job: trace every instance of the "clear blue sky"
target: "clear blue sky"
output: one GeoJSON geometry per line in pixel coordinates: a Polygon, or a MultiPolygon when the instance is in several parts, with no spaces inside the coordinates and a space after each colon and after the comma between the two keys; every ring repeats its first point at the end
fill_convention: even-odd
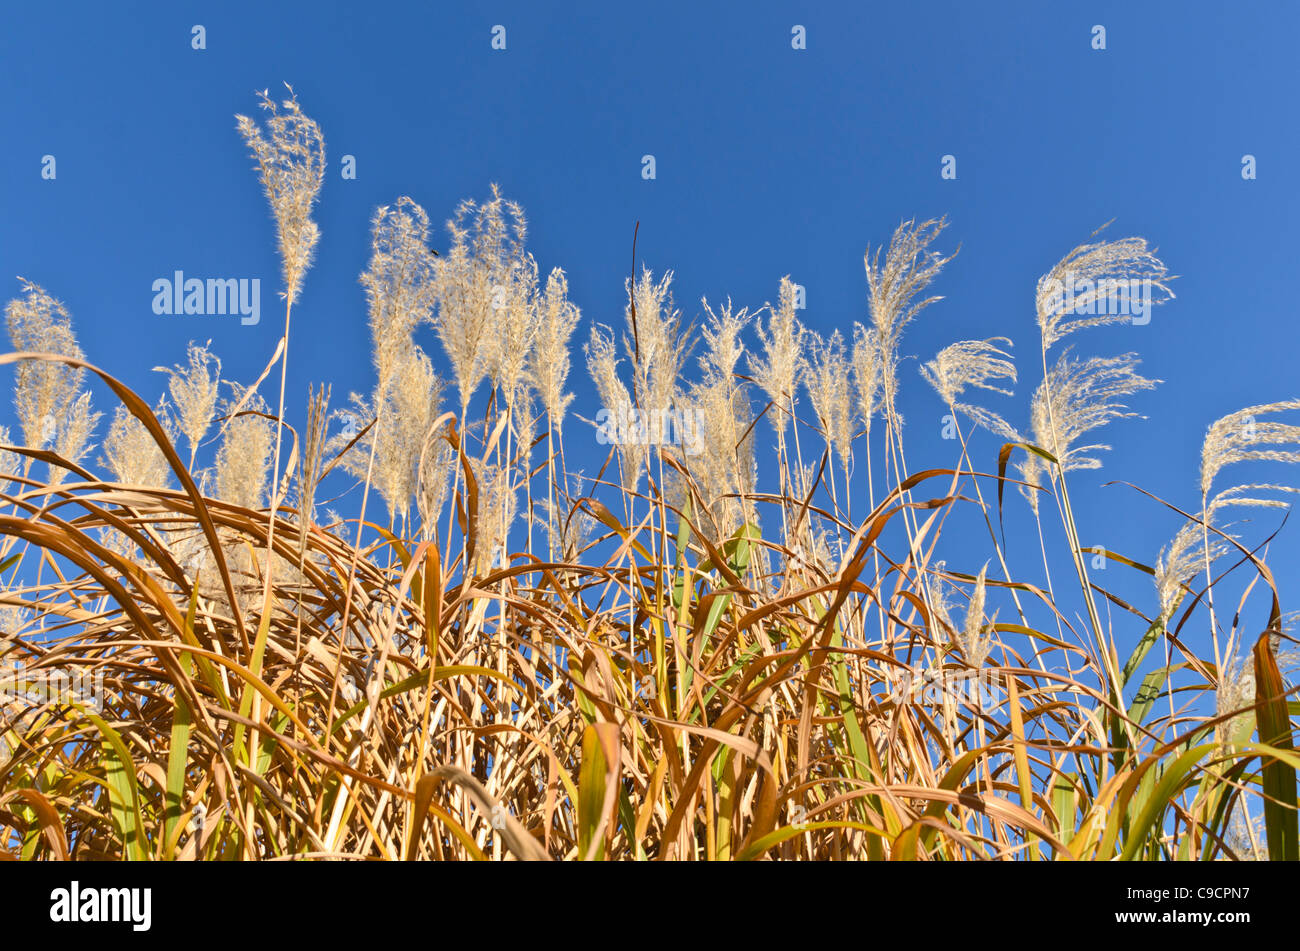
{"type": "MultiPolygon", "coordinates": [[[[676,269],[676,300],[693,317],[701,294],[758,308],[787,273],[808,289],[807,323],[824,332],[865,318],[864,246],[885,241],[902,217],[951,216],[941,247],[963,249],[937,282],[945,297],[907,334],[904,351],[925,359],[953,340],[1003,334],[1015,339],[1024,377],[1016,398],[989,403],[1019,424],[1037,379],[1034,281],[1109,218],[1111,236],[1147,236],[1176,275],[1177,298],[1144,327],[1112,327],[1075,338],[1082,353],[1142,352],[1144,373],[1167,381],[1133,403],[1151,419],[1113,424],[1105,469],[1073,479],[1083,537],[1150,564],[1179,521],[1110,479],[1128,479],[1189,508],[1196,504],[1200,440],[1209,421],[1245,405],[1298,396],[1294,289],[1300,137],[1294,111],[1300,10],[1294,3],[877,3],[436,4],[349,3],[8,4],[0,30],[0,270],[5,300],[17,294],[16,274],[37,281],[68,304],[89,357],[153,399],[164,380],[149,368],[181,360],[186,340],[212,338],[230,376],[250,381],[266,362],[280,328],[272,294],[280,279],[271,220],[232,116],[256,113],[254,90],[290,82],[325,134],[330,166],[317,217],[324,234],[296,314],[288,376],[298,416],[309,380],[332,380],[337,400],[372,385],[362,288],[373,208],[408,194],[442,223],[462,197],[483,197],[494,180],[529,212],[532,249],[543,269],[563,265],[585,322],[620,323],[633,223],[641,221],[639,258],[655,270],[676,269]],[[191,276],[262,277],[264,318],[260,326],[153,315],[151,283],[181,268],[191,276]],[[340,179],[338,158],[356,155],[357,180],[340,179]],[[957,180],[940,179],[942,155],[957,156],[957,180]],[[490,49],[492,25],[507,27],[507,50],[490,49]],[[1258,180],[1241,179],[1244,153],[1257,156],[1258,180]],[[1107,50],[1090,49],[1093,24],[1107,27],[1107,50]],[[640,157],[656,155],[657,180],[642,180],[640,157]],[[807,27],[807,50],[791,50],[792,25],[807,27]],[[57,157],[57,180],[40,179],[44,154],[57,157]],[[191,50],[192,25],[205,26],[207,50],[191,50]]],[[[911,466],[952,465],[952,444],[938,441],[941,408],[911,364],[903,370],[911,466]]],[[[1285,595],[1300,579],[1295,525],[1288,525],[1271,558],[1285,595]]],[[[1017,514],[1009,519],[1011,562],[1034,574],[1038,544],[1017,514]]],[[[1151,606],[1149,587],[1115,569],[1099,580],[1151,606]]],[[[584,416],[594,401],[579,358],[572,378],[584,416]]],[[[976,463],[991,468],[998,443],[986,434],[975,443],[976,463]]]]}

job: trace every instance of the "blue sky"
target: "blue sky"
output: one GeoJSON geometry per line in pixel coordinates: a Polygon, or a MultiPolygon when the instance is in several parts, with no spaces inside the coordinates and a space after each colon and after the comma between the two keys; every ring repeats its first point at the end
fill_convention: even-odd
{"type": "MultiPolygon", "coordinates": [[[[1246,405],[1297,396],[1293,279],[1298,238],[1294,44],[1300,11],[1293,3],[797,3],[609,5],[373,3],[358,4],[161,3],[9,6],[0,35],[0,221],[0,267],[6,299],[17,294],[16,274],[38,282],[69,306],[87,355],[153,400],[164,380],[149,369],[181,360],[187,340],[212,338],[228,376],[250,382],[271,354],[281,324],[272,295],[280,280],[272,222],[232,116],[257,113],[254,90],[290,82],[324,131],[330,164],[317,215],[324,236],[296,312],[289,367],[290,405],[300,417],[308,381],[333,381],[336,401],[372,385],[362,287],[373,208],[409,194],[442,223],[462,197],[484,198],[492,181],[527,209],[538,264],[565,267],[584,322],[621,323],[633,224],[640,220],[639,262],[676,271],[676,301],[692,317],[702,295],[755,308],[772,299],[783,274],[807,287],[806,323],[824,333],[866,319],[863,248],[885,241],[902,218],[950,216],[940,248],[962,248],[935,286],[944,297],[909,330],[903,351],[927,359],[950,341],[1002,334],[1015,339],[1023,378],[1016,397],[988,403],[1019,424],[1039,375],[1032,295],[1036,278],[1110,218],[1109,236],[1146,236],[1176,275],[1177,300],[1157,310],[1150,325],[1109,327],[1075,338],[1082,354],[1142,353],[1144,373],[1167,382],[1133,402],[1150,419],[1121,421],[1104,433],[1113,448],[1101,473],[1078,473],[1072,490],[1083,537],[1150,564],[1179,521],[1128,489],[1099,483],[1124,478],[1188,508],[1196,505],[1200,439],[1211,420],[1246,405]],[[179,269],[198,277],[261,277],[262,324],[153,314],[151,283],[179,269]],[[338,159],[355,155],[357,179],[341,180],[338,159]],[[493,25],[507,27],[507,50],[490,49],[493,25]],[[942,155],[956,156],[957,180],[940,178],[942,155]],[[641,155],[656,156],[657,179],[641,179],[641,155]],[[807,50],[791,49],[792,25],[806,26],[807,50]],[[1242,155],[1256,156],[1258,179],[1242,180],[1242,155]],[[1093,25],[1107,27],[1107,50],[1090,48],[1093,25]],[[191,50],[192,25],[205,26],[207,49],[191,50]],[[57,157],[57,179],[40,178],[45,154],[57,157]]],[[[911,468],[953,464],[952,444],[939,441],[942,408],[908,363],[901,397],[911,468]]],[[[1038,548],[1018,499],[1008,517],[1010,561],[1034,575],[1038,548]]],[[[1285,528],[1270,557],[1284,595],[1300,580],[1295,525],[1285,528]]],[[[1149,586],[1117,569],[1099,580],[1150,605],[1149,586]]],[[[572,378],[577,413],[592,415],[594,398],[578,358],[572,378]]],[[[992,469],[998,442],[984,434],[973,445],[977,465],[992,469]]],[[[1257,542],[1280,518],[1268,511],[1247,532],[1257,542]]],[[[1300,481],[1276,465],[1269,478],[1300,481]]]]}

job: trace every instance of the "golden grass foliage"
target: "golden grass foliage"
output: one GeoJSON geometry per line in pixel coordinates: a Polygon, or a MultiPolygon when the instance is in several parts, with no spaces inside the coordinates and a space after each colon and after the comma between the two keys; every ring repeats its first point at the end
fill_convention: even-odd
{"type": "MultiPolygon", "coordinates": [[[[695,415],[703,450],[626,431],[596,477],[569,472],[564,453],[570,355],[580,317],[558,268],[544,281],[525,243],[524,211],[494,188],[487,203],[463,202],[448,224],[448,251],[433,253],[427,213],[407,197],[375,213],[371,262],[362,277],[374,347],[375,390],[332,412],[327,387],[313,387],[279,486],[284,393],[275,415],[258,389],[223,379],[216,354],[193,344],[154,407],[83,357],[65,307],[30,282],[7,308],[22,444],[0,429],[0,666],[28,674],[29,688],[0,705],[0,853],[18,858],[207,859],[1174,859],[1299,857],[1286,624],[1267,564],[1213,516],[1230,504],[1276,505],[1285,484],[1214,486],[1233,462],[1299,462],[1300,428],[1273,420],[1297,401],[1253,406],[1210,427],[1197,508],[1158,557],[1110,559],[1152,579],[1151,615],[1119,599],[1103,627],[1065,484],[1068,472],[1102,465],[1085,435],[1133,413],[1124,401],[1155,383],[1136,374],[1136,355],[1046,358],[1063,335],[1114,321],[1057,310],[1042,289],[1059,273],[1166,282],[1165,267],[1139,238],[1077,247],[1038,284],[1042,380],[1029,404],[1027,436],[989,410],[962,401],[970,388],[1009,395],[1018,377],[1007,338],[956,342],[922,367],[961,436],[959,458],[909,474],[897,404],[904,329],[938,298],[928,288],[949,258],[931,249],[945,222],[905,223],[866,260],[869,323],[823,337],[800,323],[788,276],[764,314],[706,302],[698,378],[686,373],[695,334],[671,299],[672,272],[629,278],[625,331],[592,325],[585,360],[605,409],[695,415]],[[997,529],[1013,455],[1036,521],[1057,509],[1080,588],[1053,583],[1045,547],[1041,577],[1012,578],[997,529]],[[1264,632],[1219,628],[1210,599],[1233,561],[1271,600],[1264,632]],[[935,557],[950,512],[975,507],[988,527],[989,562],[959,572],[935,557]],[[81,467],[96,423],[86,386],[95,379],[117,400],[97,473],[81,467]],[[317,515],[322,481],[345,473],[363,486],[360,516],[317,515]],[[973,463],[957,414],[1002,436],[995,478],[973,463]],[[1185,624],[1198,611],[1210,621],[1214,659],[1190,649],[1185,624]],[[448,384],[415,336],[426,327],[441,346],[448,384]],[[364,499],[373,486],[386,505],[387,523],[367,519],[364,499]],[[776,437],[775,449],[754,446],[764,413],[776,437]],[[75,674],[101,692],[69,695],[75,674]],[[469,410],[482,383],[490,388],[482,412],[469,410]]],[[[288,302],[296,302],[319,233],[309,214],[320,187],[324,139],[293,98],[278,108],[266,98],[267,130],[239,119],[275,215],[288,302]]],[[[259,385],[287,353],[286,332],[259,385]]]]}

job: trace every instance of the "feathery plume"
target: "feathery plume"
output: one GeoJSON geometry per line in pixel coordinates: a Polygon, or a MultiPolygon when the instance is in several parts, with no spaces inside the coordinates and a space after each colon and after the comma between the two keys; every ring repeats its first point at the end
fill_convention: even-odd
{"type": "Polygon", "coordinates": [[[480,487],[478,524],[480,532],[476,554],[476,569],[479,574],[504,567],[506,563],[509,529],[516,517],[518,501],[518,488],[512,483],[510,466],[497,466],[475,460],[472,464],[480,487]]]}
{"type": "Polygon", "coordinates": [[[429,219],[423,208],[408,197],[400,197],[394,206],[381,206],[375,213],[372,224],[372,254],[367,271],[360,278],[366,292],[374,360],[381,387],[386,387],[402,352],[409,348],[416,327],[432,318],[437,299],[436,256],[428,247],[429,219]]]}
{"type": "Polygon", "coordinates": [[[1011,341],[1004,337],[994,337],[983,341],[961,341],[950,345],[939,352],[934,359],[919,368],[921,375],[932,387],[948,407],[966,415],[977,425],[1012,441],[1022,441],[1014,429],[999,415],[982,407],[963,402],[960,398],[965,389],[972,386],[1011,396],[1013,392],[994,385],[989,381],[1006,379],[1014,383],[1018,376],[1010,354],[995,346],[999,342],[1011,347],[1011,341]]]}
{"type": "Polygon", "coordinates": [[[1266,837],[1267,833],[1263,817],[1251,817],[1247,810],[1245,796],[1237,798],[1225,836],[1224,841],[1239,861],[1269,861],[1269,856],[1266,837]]]}
{"type": "Polygon", "coordinates": [[[847,473],[851,459],[852,419],[852,401],[849,360],[846,355],[842,336],[838,330],[833,331],[829,339],[823,340],[815,331],[809,330],[806,363],[807,370],[806,383],[814,410],[819,418],[827,443],[839,457],[841,464],[847,473]]]}
{"type": "Polygon", "coordinates": [[[318,390],[309,384],[308,399],[307,424],[303,435],[303,449],[300,457],[297,487],[299,518],[302,531],[300,535],[300,554],[305,546],[307,529],[315,520],[315,494],[322,476],[326,449],[331,387],[323,383],[318,390]]]}
{"type": "Polygon", "coordinates": [[[644,412],[661,413],[670,410],[678,399],[680,373],[693,346],[690,327],[683,326],[681,312],[675,308],[670,288],[674,276],[671,270],[665,272],[657,283],[648,268],[643,268],[640,280],[634,286],[630,278],[624,282],[630,304],[624,309],[628,333],[625,337],[625,350],[631,361],[635,404],[644,412]]]}
{"type": "Polygon", "coordinates": [[[525,480],[531,470],[532,446],[537,433],[537,425],[540,420],[536,396],[530,385],[522,381],[513,388],[508,397],[511,419],[511,430],[514,434],[515,446],[511,451],[512,461],[525,480]]]}
{"type": "Polygon", "coordinates": [[[199,347],[192,340],[187,346],[187,365],[177,365],[173,368],[155,367],[155,371],[167,373],[169,377],[168,385],[177,427],[185,436],[190,446],[192,466],[202,440],[215,417],[219,396],[221,365],[220,359],[210,351],[211,340],[199,347]]]}
{"type": "Polygon", "coordinates": [[[622,429],[622,422],[630,417],[633,406],[631,396],[618,374],[618,359],[612,330],[604,325],[594,324],[584,351],[589,373],[596,386],[598,395],[604,411],[615,423],[615,440],[621,462],[621,486],[628,492],[634,491],[639,481],[644,455],[622,429]]]}
{"type": "MultiPolygon", "coordinates": [[[[73,419],[73,408],[78,401],[84,373],[82,369],[51,361],[23,360],[15,368],[15,407],[26,445],[34,449],[54,448],[73,419]]],[[[16,351],[51,353],[84,361],[85,355],[78,344],[67,308],[38,285],[19,277],[25,297],[12,299],[6,306],[6,322],[11,343],[16,351]]],[[[76,425],[85,425],[86,419],[84,413],[76,425]]]]}
{"type": "Polygon", "coordinates": [[[1255,704],[1256,686],[1253,662],[1251,656],[1241,657],[1229,657],[1224,664],[1224,669],[1216,686],[1215,695],[1215,717],[1235,715],[1216,726],[1216,739],[1221,746],[1229,746],[1238,732],[1253,715],[1250,710],[1255,704]]]}
{"type": "Polygon", "coordinates": [[[870,434],[872,422],[879,409],[881,382],[882,357],[875,331],[855,321],[854,327],[852,357],[853,394],[857,420],[865,434],[870,434]]]}
{"type": "MultiPolygon", "coordinates": [[[[60,423],[54,449],[56,454],[73,464],[80,464],[95,446],[89,441],[103,413],[92,411],[90,392],[86,391],[81,393],[69,408],[66,416],[60,423]]],[[[57,484],[62,481],[64,472],[61,468],[50,465],[50,484],[57,484]]]]}
{"type": "Polygon", "coordinates": [[[1069,334],[1090,327],[1129,322],[1133,319],[1133,303],[1139,295],[1144,306],[1162,303],[1175,296],[1165,282],[1171,279],[1165,266],[1142,238],[1131,237],[1114,241],[1080,245],[1067,254],[1049,273],[1039,279],[1036,296],[1036,310],[1044,352],[1069,334]]]}
{"type": "MultiPolygon", "coordinates": [[[[1205,544],[1206,536],[1199,521],[1192,520],[1184,524],[1169,543],[1160,550],[1156,563],[1153,578],[1160,607],[1160,616],[1163,621],[1168,621],[1186,589],[1187,581],[1203,570],[1206,561],[1205,544]]],[[[1228,545],[1216,539],[1210,541],[1209,559],[1212,563],[1228,551],[1228,545]]]]}
{"type": "MultiPolygon", "coordinates": [[[[414,332],[423,322],[438,324],[435,314],[443,291],[441,263],[428,245],[429,219],[422,206],[403,196],[392,206],[379,207],[372,222],[372,258],[361,280],[367,294],[373,355],[378,381],[369,399],[353,393],[350,398],[358,416],[376,422],[342,461],[345,470],[362,479],[369,479],[383,497],[391,518],[407,519],[413,499],[419,504],[422,454],[441,405],[443,385],[430,360],[414,340],[414,332]]],[[[326,445],[326,451],[348,445],[355,435],[355,414],[339,413],[351,422],[326,445]]]]}
{"type": "Polygon", "coordinates": [[[519,449],[513,460],[524,473],[528,472],[536,418],[531,379],[528,371],[534,360],[541,320],[538,299],[540,295],[537,264],[531,254],[526,254],[514,262],[499,289],[498,308],[489,353],[489,376],[494,387],[500,392],[511,435],[519,449]]]}
{"type": "Polygon", "coordinates": [[[955,406],[967,387],[976,387],[1010,396],[1013,392],[994,385],[990,381],[1004,379],[1016,382],[1016,369],[1009,354],[995,345],[999,342],[1011,347],[1011,341],[1004,337],[994,337],[987,340],[960,341],[943,348],[934,359],[919,367],[922,377],[933,387],[945,404],[955,406]]]}
{"type": "Polygon", "coordinates": [[[451,478],[456,461],[456,452],[438,430],[428,433],[419,464],[417,483],[417,506],[425,539],[435,540],[439,515],[448,499],[451,478]]]}
{"type": "Polygon", "coordinates": [[[903,330],[923,309],[942,298],[936,295],[917,300],[953,255],[946,257],[928,248],[946,226],[946,218],[916,224],[914,220],[902,222],[895,231],[882,264],[879,247],[873,255],[869,246],[864,255],[870,312],[881,360],[881,385],[886,411],[897,427],[896,401],[899,348],[903,330]]]}
{"type": "MultiPolygon", "coordinates": [[[[255,510],[265,505],[275,436],[273,419],[268,419],[269,408],[259,395],[254,394],[239,415],[230,420],[216,457],[215,490],[218,498],[232,505],[255,510]]],[[[226,411],[232,411],[247,395],[247,391],[237,383],[231,383],[235,397],[226,403],[226,411]]]]}
{"type": "Polygon", "coordinates": [[[709,320],[702,329],[702,335],[707,346],[707,355],[699,359],[705,381],[723,386],[728,390],[737,389],[736,367],[745,350],[740,336],[751,318],[747,307],[735,312],[729,297],[716,314],[704,298],[702,304],[709,320]]]}
{"type": "MultiPolygon", "coordinates": [[[[11,480],[6,477],[20,475],[23,457],[17,453],[7,449],[0,448],[0,495],[8,493],[11,487],[11,480]]],[[[0,447],[12,445],[13,441],[9,427],[0,425],[0,447]]]]}
{"type": "Polygon", "coordinates": [[[324,181],[325,157],[323,136],[317,123],[303,114],[291,87],[286,84],[291,96],[278,107],[265,89],[258,94],[261,108],[268,113],[265,133],[249,116],[237,115],[237,129],[257,161],[259,176],[276,222],[288,304],[294,304],[298,298],[303,276],[310,266],[320,230],[310,215],[324,181]]]}
{"type": "MultiPolygon", "coordinates": [[[[116,482],[128,485],[152,487],[165,487],[170,483],[171,468],[163,452],[145,425],[123,406],[118,406],[103,444],[103,454],[100,461],[112,474],[116,482]]],[[[175,426],[166,410],[165,397],[159,401],[154,411],[171,441],[175,438],[175,426]]]]}
{"type": "Polygon", "coordinates": [[[736,380],[736,368],[743,351],[740,335],[750,319],[747,308],[735,312],[730,299],[715,312],[704,300],[703,305],[709,319],[701,332],[707,347],[706,355],[699,359],[704,379],[691,387],[691,403],[700,425],[695,453],[688,450],[688,465],[711,516],[722,535],[728,536],[753,516],[753,506],[746,498],[754,492],[756,469],[750,404],[743,385],[736,380]]]}
{"type": "MultiPolygon", "coordinates": [[[[172,477],[172,468],[148,429],[125,407],[118,407],[113,413],[113,422],[109,426],[99,463],[109,470],[118,485],[154,488],[166,488],[172,477]]],[[[106,548],[130,560],[139,560],[139,548],[129,536],[116,529],[104,529],[100,539],[106,548]]],[[[153,411],[171,441],[175,441],[175,427],[166,409],[166,396],[162,396],[153,411]]],[[[176,541],[177,547],[181,548],[186,543],[176,541]]]]}
{"type": "Polygon", "coordinates": [[[385,391],[376,390],[369,399],[352,393],[353,412],[339,414],[340,418],[351,417],[353,424],[334,436],[327,445],[326,453],[339,450],[355,437],[355,419],[372,420],[382,418],[382,425],[375,425],[356,443],[341,463],[346,471],[360,479],[370,476],[393,518],[406,518],[418,490],[420,461],[433,425],[441,411],[443,384],[427,355],[414,343],[409,349],[397,356],[392,379],[385,391]],[[373,468],[369,465],[372,452],[374,456],[373,468]]]}
{"type": "MultiPolygon", "coordinates": [[[[1037,517],[1039,513],[1039,490],[1045,488],[1043,480],[1047,468],[1044,460],[1034,453],[1026,452],[1023,458],[1017,462],[1017,477],[1022,484],[1016,487],[1029,504],[1032,512],[1037,517]]],[[[1027,440],[1012,431],[1009,438],[1016,442],[1023,442],[1027,440]]]]}
{"type": "Polygon", "coordinates": [[[16,638],[32,622],[32,614],[29,609],[13,604],[0,604],[0,658],[8,652],[9,647],[16,638]]]}
{"type": "Polygon", "coordinates": [[[805,331],[795,314],[795,298],[796,286],[787,275],[780,280],[777,307],[768,306],[770,316],[766,331],[760,323],[756,325],[756,333],[763,350],[762,358],[750,354],[747,359],[753,377],[774,407],[768,418],[779,435],[784,435],[793,412],[794,398],[798,388],[796,378],[803,359],[803,339],[805,331]]]}
{"type": "Polygon", "coordinates": [[[965,616],[962,628],[958,633],[959,644],[969,665],[976,668],[982,667],[992,647],[991,626],[986,627],[985,622],[986,583],[987,563],[978,576],[965,616]]]}
{"type": "Polygon", "coordinates": [[[1140,360],[1135,352],[1108,358],[1096,357],[1080,360],[1073,358],[1068,347],[1035,392],[1032,407],[1032,424],[1035,444],[1052,454],[1060,464],[1061,471],[1101,468],[1101,460],[1084,454],[1111,448],[1100,444],[1081,446],[1074,445],[1083,435],[1120,418],[1137,417],[1137,413],[1125,411],[1126,407],[1118,399],[1153,387],[1160,381],[1144,378],[1134,371],[1140,360]]]}
{"type": "Polygon", "coordinates": [[[480,205],[469,199],[461,202],[447,228],[452,240],[446,255],[438,260],[436,331],[450,362],[462,408],[467,407],[475,389],[491,369],[497,343],[493,335],[498,310],[506,303],[507,282],[515,266],[523,261],[526,223],[521,206],[502,197],[498,185],[492,184],[492,200],[480,205]]]}
{"type": "Polygon", "coordinates": [[[932,637],[938,639],[939,635],[949,633],[957,635],[957,629],[951,616],[953,606],[950,601],[950,593],[957,590],[956,586],[945,577],[947,561],[939,560],[930,569],[934,579],[931,592],[930,612],[933,622],[932,637]]]}
{"type": "MultiPolygon", "coordinates": [[[[1300,462],[1300,426],[1270,420],[1258,421],[1258,416],[1300,408],[1300,398],[1248,407],[1223,417],[1210,425],[1203,443],[1200,473],[1202,540],[1202,560],[1207,586],[1206,595],[1216,662],[1220,660],[1218,636],[1210,562],[1214,543],[1210,539],[1210,528],[1219,509],[1229,506],[1285,507],[1283,500],[1260,495],[1261,492],[1300,492],[1296,487],[1271,483],[1251,483],[1231,486],[1210,497],[1215,479],[1226,466],[1239,462],[1300,462]]],[[[1220,677],[1220,685],[1223,689],[1224,678],[1220,677]]],[[[1228,651],[1233,640],[1230,635],[1228,651]]]]}
{"type": "Polygon", "coordinates": [[[1279,506],[1281,501],[1249,497],[1248,493],[1260,490],[1297,491],[1289,486],[1267,484],[1234,486],[1219,492],[1211,502],[1210,495],[1214,480],[1224,467],[1238,462],[1257,461],[1300,462],[1300,426],[1269,420],[1258,420],[1257,417],[1300,408],[1300,399],[1251,406],[1222,417],[1209,427],[1203,444],[1199,486],[1208,515],[1223,505],[1279,506]]]}
{"type": "Polygon", "coordinates": [[[529,375],[537,391],[543,407],[551,419],[552,424],[557,426],[562,422],[567,408],[574,397],[564,390],[570,368],[569,341],[580,319],[580,309],[568,299],[568,283],[563,269],[555,268],[549,276],[545,288],[538,302],[539,324],[537,331],[537,343],[529,369],[529,375]]]}
{"type": "Polygon", "coordinates": [[[487,352],[488,374],[493,387],[500,389],[507,400],[525,384],[525,370],[530,363],[539,328],[539,313],[535,303],[539,293],[537,264],[532,255],[525,252],[518,260],[511,262],[509,269],[496,288],[494,302],[495,313],[487,352]]]}

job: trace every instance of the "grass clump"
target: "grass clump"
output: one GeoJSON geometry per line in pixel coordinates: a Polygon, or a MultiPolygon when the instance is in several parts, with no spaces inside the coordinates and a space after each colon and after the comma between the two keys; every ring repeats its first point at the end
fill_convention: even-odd
{"type": "Polygon", "coordinates": [[[0,428],[0,662],[94,688],[27,693],[0,706],[0,851],[25,858],[200,859],[1227,859],[1298,857],[1290,633],[1259,544],[1219,520],[1230,506],[1277,507],[1294,488],[1274,481],[1215,487],[1227,465],[1300,461],[1294,400],[1250,407],[1214,423],[1206,438],[1199,507],[1179,513],[1181,528],[1160,552],[1106,555],[1151,581],[1149,615],[1089,579],[1066,474],[1102,466],[1096,432],[1135,413],[1128,402],[1157,383],[1138,375],[1136,354],[1047,357],[1065,336],[1119,322],[1085,295],[1068,308],[1050,289],[1072,274],[1093,282],[1146,280],[1168,300],[1167,269],[1141,238],[1079,246],[1040,280],[1036,293],[1042,372],[1020,432],[1003,414],[967,401],[973,389],[1010,399],[1022,377],[1009,337],[954,342],[920,368],[960,436],[957,458],[909,466],[899,405],[905,328],[939,299],[931,287],[952,257],[936,250],[945,221],[903,222],[886,247],[866,252],[867,322],[825,336],[801,323],[790,278],[760,311],[705,301],[695,373],[696,329],[672,300],[672,271],[629,277],[625,329],[591,325],[582,351],[600,406],[581,407],[570,390],[572,340],[582,321],[563,269],[541,270],[527,247],[524,211],[500,193],[455,208],[440,254],[425,210],[405,196],[375,212],[365,288],[375,387],[333,410],[327,384],[310,388],[301,430],[286,421],[285,374],[292,310],[321,235],[310,215],[323,182],[324,136],[293,98],[278,106],[263,94],[266,128],[238,119],[274,214],[285,283],[286,326],[262,376],[250,385],[224,378],[217,354],[193,343],[153,404],[85,360],[65,307],[30,282],[7,307],[21,439],[0,428]],[[1002,525],[1006,484],[1020,487],[1038,534],[1042,567],[1011,570],[1002,525]],[[1262,628],[1220,627],[1211,594],[1247,574],[1244,588],[1268,599],[1262,628]],[[948,565],[947,518],[974,507],[983,519],[989,553],[962,570],[948,565]],[[595,440],[598,409],[617,421],[598,472],[570,471],[564,437],[595,440]],[[89,404],[92,381],[116,399],[97,472],[83,467],[100,417],[89,404]],[[1213,658],[1193,650],[1184,625],[1195,612],[1209,621],[1213,658]],[[650,420],[698,420],[692,438],[670,438],[650,420]],[[1056,508],[1064,549],[1050,552],[1043,520],[1056,508]],[[1069,556],[1079,588],[1054,583],[1050,567],[1069,556]],[[278,405],[259,391],[279,363],[278,405]],[[1097,595],[1118,609],[1103,625],[1097,595]],[[1001,441],[970,444],[976,427],[1001,441]],[[372,487],[387,517],[367,509],[372,487]]]}

